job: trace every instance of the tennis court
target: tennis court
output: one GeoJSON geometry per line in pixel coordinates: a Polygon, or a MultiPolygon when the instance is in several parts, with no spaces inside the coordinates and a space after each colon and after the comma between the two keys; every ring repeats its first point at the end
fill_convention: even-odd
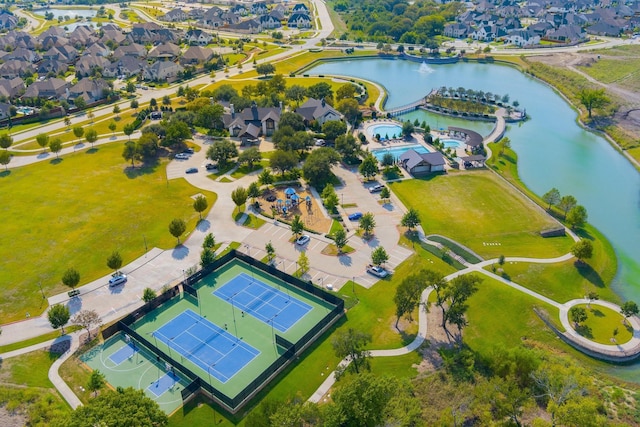
{"type": "Polygon", "coordinates": [[[259,355],[259,351],[191,310],[187,309],[153,332],[152,336],[158,339],[209,374],[213,376],[224,384],[246,365],[259,355]]]}
{"type": "Polygon", "coordinates": [[[271,325],[280,332],[286,332],[313,308],[309,305],[256,279],[252,276],[245,273],[240,273],[212,293],[237,307],[244,312],[258,319],[267,324],[271,325]]]}

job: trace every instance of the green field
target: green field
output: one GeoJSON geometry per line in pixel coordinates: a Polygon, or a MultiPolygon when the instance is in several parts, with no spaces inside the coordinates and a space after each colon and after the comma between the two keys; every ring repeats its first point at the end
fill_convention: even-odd
{"type": "Polygon", "coordinates": [[[623,344],[629,341],[633,335],[633,328],[624,322],[624,318],[620,313],[609,308],[593,304],[589,307],[585,304],[576,306],[586,309],[587,315],[587,320],[580,324],[576,330],[581,335],[593,341],[601,344],[610,345],[623,344]],[[613,334],[614,329],[618,331],[615,337],[615,343],[612,342],[613,334]]]}
{"type": "Polygon", "coordinates": [[[426,234],[440,234],[464,244],[486,259],[500,256],[555,257],[569,252],[574,241],[568,237],[551,238],[545,239],[538,234],[542,230],[557,226],[556,222],[502,180],[489,171],[477,171],[471,174],[457,174],[433,176],[425,179],[414,179],[390,184],[390,188],[394,191],[405,205],[417,209],[420,213],[423,228],[426,234]]]}
{"type": "Polygon", "coordinates": [[[68,268],[75,267],[81,275],[81,285],[110,273],[105,260],[115,250],[120,251],[125,265],[145,253],[145,240],[148,247],[171,248],[177,240],[168,232],[168,225],[173,218],[182,218],[188,222],[187,231],[194,229],[199,216],[193,209],[193,194],[202,193],[207,197],[210,209],[215,203],[216,195],[193,187],[182,179],[166,181],[165,160],[151,166],[131,168],[121,155],[122,144],[111,144],[65,156],[58,161],[46,161],[12,170],[0,175],[0,184],[4,199],[0,211],[0,221],[3,225],[3,240],[6,244],[0,245],[0,257],[3,261],[3,267],[0,271],[0,281],[3,285],[3,297],[0,303],[0,323],[23,319],[27,312],[35,316],[47,308],[37,284],[41,283],[45,293],[51,295],[69,290],[61,284],[62,273],[68,268]]]}

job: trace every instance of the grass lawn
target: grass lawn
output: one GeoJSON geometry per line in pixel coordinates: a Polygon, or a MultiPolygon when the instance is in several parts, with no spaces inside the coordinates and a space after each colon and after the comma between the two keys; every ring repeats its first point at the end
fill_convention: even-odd
{"type": "MultiPolygon", "coordinates": [[[[556,301],[563,303],[572,299],[581,298],[589,292],[594,291],[598,293],[601,299],[619,303],[620,298],[609,286],[615,275],[617,268],[615,253],[607,240],[593,230],[589,230],[597,237],[592,240],[594,247],[594,256],[586,262],[576,264],[575,259],[560,263],[550,264],[543,264],[515,262],[506,262],[502,267],[505,274],[509,276],[512,281],[535,291],[556,301]]],[[[491,266],[486,269],[491,271],[491,266]]]]}
{"type": "Polygon", "coordinates": [[[0,222],[4,223],[3,238],[12,244],[0,245],[0,257],[3,261],[3,267],[0,271],[0,283],[4,284],[4,292],[0,307],[0,323],[23,319],[27,311],[36,316],[46,308],[37,285],[40,281],[46,294],[50,295],[66,291],[60,280],[66,268],[73,267],[80,271],[81,285],[110,273],[105,260],[114,249],[120,251],[125,265],[145,252],[145,238],[148,247],[170,248],[176,243],[167,228],[172,218],[182,218],[187,221],[187,230],[193,230],[198,220],[198,215],[193,209],[191,196],[199,192],[206,196],[210,207],[215,204],[216,194],[191,187],[183,178],[167,182],[163,160],[156,165],[132,170],[121,156],[122,147],[118,144],[105,146],[65,156],[58,161],[42,162],[16,169],[2,176],[5,200],[0,209],[0,222]]]}
{"type": "Polygon", "coordinates": [[[579,325],[576,331],[581,335],[597,343],[608,345],[615,345],[611,340],[613,337],[613,331],[617,329],[617,334],[615,338],[617,344],[623,344],[629,341],[633,335],[633,328],[624,322],[624,317],[618,312],[606,307],[592,304],[590,308],[585,304],[576,306],[584,308],[587,312],[587,320],[579,325]]]}
{"type": "Polygon", "coordinates": [[[415,378],[418,373],[416,366],[422,361],[422,356],[416,351],[414,351],[405,355],[392,357],[374,357],[371,361],[371,372],[380,376],[391,376],[399,378],[405,378],[410,379],[415,378]]]}
{"type": "Polygon", "coordinates": [[[557,225],[551,218],[518,193],[513,188],[489,171],[478,171],[472,174],[440,175],[424,179],[416,179],[393,183],[389,185],[405,205],[417,209],[420,213],[423,227],[426,234],[440,234],[463,243],[485,258],[494,258],[503,254],[508,256],[553,257],[568,253],[574,241],[568,237],[545,239],[539,236],[540,231],[557,225]]]}
{"type": "Polygon", "coordinates": [[[559,324],[557,309],[486,276],[482,275],[483,281],[479,286],[479,290],[468,301],[469,308],[466,316],[469,324],[463,332],[464,340],[473,350],[478,352],[482,355],[487,355],[495,348],[501,345],[510,348],[520,345],[524,339],[549,344],[559,341],[554,332],[550,330],[534,312],[532,308],[537,307],[546,310],[552,320],[559,324]]]}
{"type": "Polygon", "coordinates": [[[0,382],[5,383],[9,383],[21,386],[31,387],[52,388],[53,385],[48,378],[48,373],[49,369],[53,363],[60,355],[43,350],[38,350],[33,352],[4,360],[2,363],[2,370],[0,373],[0,382]]]}
{"type": "MultiPolygon", "coordinates": [[[[336,256],[338,255],[338,249],[336,245],[334,244],[328,244],[321,252],[323,255],[336,256]]],[[[345,245],[342,249],[342,254],[348,254],[354,252],[355,250],[354,248],[348,245],[345,245]]]]}
{"type": "Polygon", "coordinates": [[[258,163],[254,163],[250,169],[247,164],[243,164],[242,166],[238,167],[236,171],[232,172],[230,176],[235,179],[239,179],[243,177],[249,173],[261,170],[265,167],[269,165],[269,160],[263,159],[258,163]]]}
{"type": "MultiPolygon", "coordinates": [[[[61,332],[59,330],[55,330],[55,331],[26,340],[2,346],[0,346],[0,354],[3,353],[27,347],[36,344],[60,337],[61,332]]],[[[76,325],[72,325],[68,324],[65,328],[65,333],[71,333],[82,328],[76,325]]]]}
{"type": "Polygon", "coordinates": [[[212,173],[207,175],[207,177],[213,180],[215,180],[223,175],[224,175],[234,168],[236,165],[233,163],[227,163],[227,164],[220,168],[220,166],[217,171],[218,172],[212,173]]]}
{"type": "MultiPolygon", "coordinates": [[[[245,227],[253,229],[258,229],[267,222],[261,218],[258,217],[253,214],[247,214],[245,222],[242,225],[245,227]]],[[[235,220],[239,219],[237,215],[235,220]]],[[[241,215],[242,213],[238,214],[241,215]]]]}

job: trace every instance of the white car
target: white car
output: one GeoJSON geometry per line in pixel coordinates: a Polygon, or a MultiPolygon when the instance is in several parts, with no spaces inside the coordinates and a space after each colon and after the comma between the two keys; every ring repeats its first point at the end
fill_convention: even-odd
{"type": "Polygon", "coordinates": [[[369,188],[370,193],[372,193],[381,192],[385,187],[385,186],[381,184],[377,184],[369,188]]]}
{"type": "Polygon", "coordinates": [[[296,244],[302,246],[306,244],[310,241],[310,237],[307,235],[302,235],[296,240],[296,244]]]}
{"type": "Polygon", "coordinates": [[[110,279],[109,280],[108,285],[109,283],[109,287],[114,287],[124,283],[127,281],[127,277],[124,273],[123,274],[114,276],[110,279]]]}
{"type": "Polygon", "coordinates": [[[379,266],[371,265],[370,264],[367,268],[367,272],[376,276],[380,278],[384,278],[384,277],[388,276],[388,272],[383,268],[379,266]]]}
{"type": "Polygon", "coordinates": [[[325,140],[323,139],[316,139],[315,141],[315,145],[318,146],[325,146],[326,144],[325,140]]]}
{"type": "Polygon", "coordinates": [[[185,153],[179,153],[175,155],[175,159],[179,159],[184,160],[189,159],[189,154],[185,153]]]}

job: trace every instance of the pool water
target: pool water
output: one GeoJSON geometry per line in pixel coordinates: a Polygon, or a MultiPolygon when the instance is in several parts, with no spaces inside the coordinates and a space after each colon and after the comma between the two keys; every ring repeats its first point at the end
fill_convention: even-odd
{"type": "Polygon", "coordinates": [[[445,148],[453,148],[451,149],[465,148],[465,143],[461,141],[452,139],[441,139],[440,141],[443,143],[445,148]]]}
{"type": "Polygon", "coordinates": [[[388,138],[401,137],[402,133],[402,127],[398,125],[390,124],[382,124],[378,125],[374,125],[367,128],[367,132],[370,136],[374,136],[378,133],[383,141],[388,138]]]}
{"type": "Polygon", "coordinates": [[[394,159],[397,159],[403,154],[410,149],[416,150],[415,151],[420,154],[426,153],[430,152],[424,146],[420,145],[411,145],[407,146],[397,147],[392,148],[372,150],[371,152],[381,163],[385,154],[389,153],[393,155],[394,159]]]}

